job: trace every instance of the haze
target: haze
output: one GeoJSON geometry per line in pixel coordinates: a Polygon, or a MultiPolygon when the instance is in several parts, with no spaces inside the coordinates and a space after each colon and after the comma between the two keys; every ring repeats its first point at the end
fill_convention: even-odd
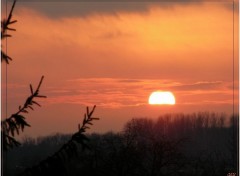
{"type": "MultiPolygon", "coordinates": [[[[238,21],[237,8],[233,11],[232,1],[216,2],[194,2],[189,1],[184,3],[173,2],[165,3],[111,3],[61,2],[57,3],[51,2],[22,2],[18,1],[12,18],[19,20],[14,26],[18,30],[12,33],[13,37],[9,39],[7,45],[8,53],[13,59],[7,69],[7,112],[3,106],[3,118],[15,112],[29,94],[29,84],[32,83],[36,87],[41,76],[46,75],[40,92],[49,98],[40,101],[42,108],[36,107],[34,111],[27,115],[28,120],[32,127],[25,130],[24,135],[37,136],[51,134],[56,132],[69,133],[77,131],[77,125],[82,119],[86,106],[98,105],[94,116],[100,117],[100,121],[95,124],[92,130],[98,132],[119,131],[127,121],[134,117],[146,117],[157,118],[160,114],[171,113],[185,113],[203,111],[223,112],[230,114],[238,112],[238,94],[238,48],[237,41],[238,21]],[[173,92],[178,103],[174,106],[164,107],[147,105],[150,93],[157,90],[165,90],[173,92]]],[[[2,63],[2,90],[6,93],[6,66],[2,63]]],[[[5,93],[2,100],[6,100],[5,93]]]]}

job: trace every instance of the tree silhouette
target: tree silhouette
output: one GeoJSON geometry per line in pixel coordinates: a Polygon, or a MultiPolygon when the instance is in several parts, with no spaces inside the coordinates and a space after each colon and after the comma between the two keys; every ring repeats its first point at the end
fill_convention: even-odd
{"type": "MultiPolygon", "coordinates": [[[[20,131],[24,132],[23,131],[26,126],[30,127],[26,120],[25,114],[28,113],[29,109],[33,110],[33,106],[34,104],[40,106],[42,106],[34,99],[39,98],[46,98],[46,96],[40,95],[39,94],[40,88],[44,78],[44,76],[42,76],[40,81],[35,91],[34,89],[33,91],[33,87],[30,83],[30,91],[31,93],[23,105],[19,107],[18,111],[14,113],[9,117],[3,120],[1,120],[1,126],[2,146],[3,150],[5,151],[15,146],[19,146],[20,144],[14,137],[17,133],[17,136],[20,132],[20,131]]],[[[1,40],[6,39],[12,36],[8,33],[9,29],[11,31],[16,31],[16,29],[12,28],[10,28],[10,25],[17,22],[17,20],[12,20],[13,12],[16,2],[16,0],[14,0],[9,14],[7,19],[6,20],[4,19],[1,23],[1,40]]],[[[5,53],[1,49],[1,62],[6,62],[6,64],[9,64],[9,61],[13,59],[5,53]]]]}
{"type": "Polygon", "coordinates": [[[40,106],[42,106],[34,99],[39,98],[46,98],[46,96],[40,95],[39,94],[40,87],[44,78],[43,75],[37,87],[37,88],[34,92],[32,86],[30,83],[30,88],[31,94],[26,100],[23,106],[19,106],[19,110],[15,113],[13,114],[9,117],[1,121],[1,131],[2,135],[3,149],[6,150],[15,146],[19,146],[20,144],[14,137],[16,133],[18,135],[20,131],[24,132],[23,131],[26,126],[30,127],[30,126],[25,119],[26,119],[25,114],[28,113],[29,109],[34,110],[33,107],[34,104],[40,106]]]}
{"type": "MultiPolygon", "coordinates": [[[[9,29],[11,31],[16,31],[16,29],[12,28],[10,28],[10,25],[17,22],[17,20],[12,20],[12,15],[16,2],[16,0],[14,0],[14,1],[11,8],[10,12],[7,19],[4,19],[1,23],[1,40],[5,39],[12,36],[9,34],[8,33],[9,29]]],[[[13,59],[12,58],[6,54],[6,53],[1,50],[1,61],[5,61],[8,65],[9,63],[9,61],[13,59]]]]}
{"type": "Polygon", "coordinates": [[[19,175],[22,176],[26,176],[24,175],[31,176],[37,176],[50,175],[52,174],[60,176],[63,175],[67,175],[67,171],[66,164],[72,157],[77,157],[78,153],[79,144],[82,148],[82,150],[86,149],[90,149],[90,147],[87,143],[88,139],[89,140],[85,134],[84,134],[87,128],[88,129],[91,127],[88,125],[93,125],[92,122],[94,120],[99,120],[99,118],[93,117],[92,116],[96,106],[94,106],[91,111],[90,111],[88,107],[87,106],[86,112],[83,119],[82,125],[78,123],[78,131],[72,135],[71,139],[65,144],[56,152],[52,155],[38,164],[32,167],[27,169],[19,175]]]}
{"type": "MultiPolygon", "coordinates": [[[[100,120],[92,116],[96,107],[95,105],[91,110],[87,107],[82,123],[78,123],[78,130],[72,135],[68,141],[64,144],[54,153],[37,164],[24,170],[18,175],[23,176],[31,176],[56,175],[60,176],[69,175],[92,175],[97,176],[104,175],[119,176],[136,175],[141,176],[174,175],[194,175],[198,176],[219,175],[226,174],[227,160],[233,171],[236,172],[236,168],[238,148],[237,134],[238,126],[236,122],[239,118],[233,116],[231,126],[227,128],[225,123],[225,116],[212,113],[196,113],[188,115],[180,114],[174,116],[170,114],[161,117],[155,122],[148,119],[134,119],[127,123],[121,133],[110,133],[100,136],[95,136],[96,141],[91,142],[96,145],[89,145],[88,140],[93,139],[85,134],[95,120],[100,120]],[[220,148],[225,141],[230,136],[229,149],[220,148]],[[87,149],[92,149],[87,152],[81,152],[87,149]],[[184,141],[187,136],[189,141],[184,141]],[[226,153],[231,153],[229,158],[226,153]],[[77,167],[73,171],[71,167],[77,167]],[[186,147],[183,150],[182,146],[186,147]]],[[[2,148],[5,150],[21,144],[14,138],[27,127],[31,126],[26,120],[25,114],[34,109],[34,105],[41,106],[35,99],[47,97],[39,93],[44,77],[42,76],[35,90],[30,83],[30,95],[14,114],[1,121],[2,148]]],[[[2,30],[1,32],[2,40],[12,36],[6,32],[16,30],[9,25],[18,22],[12,19],[12,14],[17,0],[14,0],[12,7],[7,19],[2,21],[2,30]]],[[[2,56],[1,61],[9,64],[12,59],[5,52],[1,51],[2,56]]]]}
{"type": "MultiPolygon", "coordinates": [[[[56,174],[56,171],[60,175],[65,175],[65,171],[64,162],[70,158],[77,155],[78,145],[82,145],[81,146],[83,150],[87,148],[90,149],[90,147],[87,143],[88,139],[84,133],[91,127],[88,125],[93,125],[92,122],[94,120],[99,120],[99,118],[92,117],[94,111],[96,107],[95,105],[90,111],[87,106],[86,113],[83,118],[82,125],[78,123],[78,131],[72,135],[71,139],[65,144],[56,152],[53,155],[42,161],[39,164],[27,169],[19,175],[43,175],[56,174]]],[[[2,147],[5,151],[15,146],[19,146],[20,144],[14,137],[16,134],[19,135],[19,133],[23,131],[26,126],[30,127],[29,123],[26,120],[25,114],[29,112],[29,110],[34,110],[33,105],[42,106],[35,100],[38,98],[46,98],[46,96],[39,94],[40,90],[44,77],[42,76],[38,85],[35,91],[30,83],[30,94],[27,98],[25,102],[22,106],[20,104],[18,111],[14,113],[9,117],[1,121],[1,129],[2,143],[2,147]]],[[[3,20],[1,25],[2,29],[1,33],[2,39],[7,38],[12,36],[7,33],[8,30],[15,31],[15,29],[8,27],[12,24],[17,22],[17,20],[12,20],[12,14],[17,0],[14,0],[9,14],[7,20],[3,20]]],[[[9,61],[13,59],[8,56],[5,52],[1,51],[1,61],[9,64],[9,61]]]]}

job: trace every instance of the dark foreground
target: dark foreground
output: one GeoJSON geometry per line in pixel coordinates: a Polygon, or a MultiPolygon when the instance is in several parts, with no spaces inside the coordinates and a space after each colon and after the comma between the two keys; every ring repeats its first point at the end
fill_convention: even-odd
{"type": "MultiPolygon", "coordinates": [[[[228,173],[237,173],[238,147],[238,115],[229,117],[223,114],[209,113],[197,113],[195,114],[178,114],[161,116],[155,121],[145,118],[140,118],[134,119],[128,122],[120,133],[92,134],[88,135],[87,147],[83,149],[81,145],[75,145],[79,147],[72,148],[60,159],[56,159],[48,170],[43,172],[45,176],[49,174],[75,176],[75,175],[96,176],[188,176],[227,176],[228,173]]],[[[7,176],[18,175],[28,168],[35,169],[35,175],[42,175],[38,169],[39,163],[49,157],[68,141],[71,135],[65,135],[58,134],[35,139],[29,138],[24,139],[21,147],[15,148],[3,154],[4,158],[3,167],[3,176],[7,176]]]]}

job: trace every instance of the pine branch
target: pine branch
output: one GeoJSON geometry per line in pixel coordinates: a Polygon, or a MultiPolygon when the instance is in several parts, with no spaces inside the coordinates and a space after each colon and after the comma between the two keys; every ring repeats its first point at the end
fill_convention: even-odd
{"type": "Polygon", "coordinates": [[[85,141],[89,140],[88,139],[83,133],[85,133],[86,129],[87,129],[91,128],[87,125],[93,125],[92,122],[94,120],[99,120],[99,118],[92,117],[92,115],[96,107],[96,106],[95,104],[93,108],[89,113],[89,109],[87,106],[87,111],[85,115],[84,116],[82,124],[82,127],[79,123],[78,126],[78,132],[76,133],[72,136],[72,140],[82,144],[83,148],[87,147],[88,149],[89,147],[90,146],[86,145],[85,141]]]}
{"type": "Polygon", "coordinates": [[[13,138],[16,133],[18,135],[21,130],[23,132],[25,127],[27,126],[29,127],[31,126],[27,123],[23,114],[26,113],[28,113],[29,109],[34,110],[33,107],[34,103],[35,104],[39,106],[41,105],[34,100],[37,98],[46,98],[46,96],[40,95],[39,94],[40,89],[44,76],[42,76],[40,81],[35,91],[34,92],[31,83],[30,86],[30,90],[31,94],[26,100],[23,106],[19,106],[19,110],[15,113],[13,114],[9,117],[4,120],[1,121],[1,126],[2,124],[1,130],[3,138],[4,139],[6,139],[3,144],[5,149],[15,147],[13,146],[18,146],[19,143],[13,138]],[[15,140],[14,142],[13,139],[15,140]],[[13,144],[18,144],[16,145],[13,144]]]}
{"type": "Polygon", "coordinates": [[[17,22],[17,20],[13,20],[12,22],[12,15],[16,2],[16,0],[14,0],[14,1],[13,3],[9,14],[7,20],[4,20],[0,23],[2,23],[1,26],[2,24],[2,29],[1,33],[3,38],[3,34],[6,34],[7,33],[7,29],[8,30],[16,31],[16,29],[10,28],[9,25],[10,25],[17,22]]]}
{"type": "Polygon", "coordinates": [[[86,129],[90,129],[91,128],[87,125],[94,125],[91,122],[94,120],[99,120],[99,118],[92,117],[92,115],[96,107],[96,105],[95,104],[93,108],[90,113],[89,110],[88,106],[87,108],[87,112],[84,115],[82,126],[80,125],[82,124],[78,124],[78,132],[77,132],[73,134],[71,139],[64,145],[63,145],[57,153],[61,153],[61,152],[66,150],[68,148],[69,144],[70,146],[77,143],[81,145],[83,149],[87,148],[90,149],[90,148],[86,143],[88,140],[87,136],[84,134],[86,131],[86,129]]]}
{"type": "Polygon", "coordinates": [[[9,63],[9,61],[13,59],[7,55],[2,51],[1,52],[1,61],[5,61],[8,65],[9,63]]]}
{"type": "Polygon", "coordinates": [[[65,169],[64,164],[67,160],[68,159],[74,156],[77,156],[78,152],[78,144],[80,144],[81,145],[83,150],[87,148],[90,149],[90,147],[85,142],[89,140],[85,134],[83,134],[87,131],[85,130],[91,128],[87,125],[92,125],[92,121],[95,120],[99,120],[99,118],[92,117],[92,115],[96,107],[95,105],[92,110],[89,113],[89,109],[87,106],[87,111],[83,118],[82,127],[79,123],[78,127],[78,131],[71,136],[73,137],[56,152],[53,155],[42,161],[37,165],[27,169],[22,173],[19,175],[23,176],[26,175],[31,176],[35,174],[36,173],[38,173],[38,175],[46,175],[53,172],[57,175],[58,173],[55,172],[59,172],[60,175],[65,175],[65,169]]]}
{"type": "MultiPolygon", "coordinates": [[[[1,40],[5,39],[3,38],[11,37],[11,35],[7,33],[8,30],[12,31],[16,31],[16,29],[10,27],[10,25],[15,23],[18,21],[16,20],[12,20],[12,15],[16,2],[16,0],[14,0],[14,1],[11,8],[10,12],[7,19],[3,20],[1,23],[1,40]]],[[[8,64],[9,64],[9,61],[13,59],[12,58],[2,51],[1,52],[1,62],[4,61],[8,64]]]]}

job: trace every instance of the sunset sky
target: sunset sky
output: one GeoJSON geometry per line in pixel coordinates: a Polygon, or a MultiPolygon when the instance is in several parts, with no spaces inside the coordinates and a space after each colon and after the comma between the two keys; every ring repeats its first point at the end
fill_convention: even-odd
{"type": "MultiPolygon", "coordinates": [[[[177,2],[127,2],[113,1],[88,3],[83,1],[65,2],[61,1],[55,2],[17,2],[12,19],[19,20],[14,26],[18,31],[10,33],[14,36],[7,43],[7,52],[14,59],[7,67],[7,88],[8,92],[7,103],[7,114],[4,106],[2,113],[6,117],[17,111],[19,105],[23,104],[25,99],[30,93],[29,86],[31,82],[35,88],[43,74],[45,78],[40,93],[49,98],[39,100],[42,107],[35,107],[35,111],[28,114],[27,119],[32,127],[25,130],[23,136],[39,136],[51,134],[56,132],[71,133],[77,131],[77,124],[81,122],[86,106],[97,106],[95,116],[100,117],[101,121],[95,122],[91,132],[120,131],[125,123],[132,118],[141,117],[157,118],[160,114],[171,113],[187,113],[203,111],[233,113],[233,88],[235,88],[235,113],[237,112],[238,92],[238,5],[235,1],[235,8],[233,12],[233,1],[194,1],[188,0],[183,3],[177,2]],[[177,105],[148,105],[148,96],[155,90],[171,91],[175,96],[177,105]]],[[[2,63],[2,80],[3,100],[6,99],[6,65],[2,63]]]]}

